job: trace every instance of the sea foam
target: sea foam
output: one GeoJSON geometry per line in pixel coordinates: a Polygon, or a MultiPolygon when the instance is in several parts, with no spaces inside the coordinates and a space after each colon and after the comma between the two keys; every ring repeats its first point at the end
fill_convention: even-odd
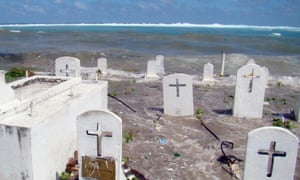
{"type": "Polygon", "coordinates": [[[78,24],[4,24],[0,25],[0,27],[5,27],[9,28],[14,27],[53,27],[58,26],[62,27],[77,26],[106,26],[127,27],[178,27],[176,28],[181,27],[186,28],[190,27],[209,28],[228,28],[247,29],[253,29],[274,30],[285,30],[296,31],[300,31],[300,27],[284,26],[266,26],[246,25],[228,25],[215,23],[213,24],[202,24],[182,23],[131,23],[97,23],[93,24],[89,23],[80,23],[78,24]]]}

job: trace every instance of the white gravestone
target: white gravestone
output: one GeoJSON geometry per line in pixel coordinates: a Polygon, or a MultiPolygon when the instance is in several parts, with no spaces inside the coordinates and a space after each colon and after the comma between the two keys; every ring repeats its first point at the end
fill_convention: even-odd
{"type": "Polygon", "coordinates": [[[253,59],[249,59],[246,64],[248,65],[249,64],[256,64],[255,60],[253,59]]]}
{"type": "Polygon", "coordinates": [[[295,106],[294,111],[295,120],[298,121],[300,120],[300,96],[297,101],[295,106]]]}
{"type": "Polygon", "coordinates": [[[163,80],[163,95],[164,109],[164,113],[168,115],[179,116],[193,115],[194,113],[193,96],[193,88],[192,77],[188,75],[184,74],[176,73],[177,74],[172,74],[164,77],[163,80]]]}
{"type": "Polygon", "coordinates": [[[98,68],[101,72],[101,74],[106,75],[107,73],[107,58],[98,58],[97,61],[97,66],[98,68]]]}
{"type": "Polygon", "coordinates": [[[13,99],[14,99],[15,95],[14,90],[4,82],[2,81],[0,81],[0,105],[2,105],[2,104],[7,102],[13,99]]]}
{"type": "Polygon", "coordinates": [[[206,63],[204,66],[203,71],[203,81],[214,81],[214,65],[210,63],[206,63]]]}
{"type": "Polygon", "coordinates": [[[57,76],[74,77],[80,77],[80,61],[78,58],[66,56],[62,56],[64,57],[60,57],[55,60],[55,75],[57,76]]]}
{"type": "Polygon", "coordinates": [[[0,70],[0,81],[5,82],[6,82],[5,77],[5,71],[4,70],[0,70]]]}
{"type": "Polygon", "coordinates": [[[293,180],[295,170],[298,151],[298,145],[299,141],[297,137],[289,131],[283,128],[277,127],[264,127],[253,130],[248,133],[248,137],[246,155],[244,176],[244,180],[263,180],[267,179],[278,180],[293,180]]]}
{"type": "Polygon", "coordinates": [[[159,76],[157,74],[157,65],[155,60],[149,60],[147,63],[147,69],[146,78],[159,78],[159,76]]]}
{"type": "Polygon", "coordinates": [[[265,71],[266,75],[266,81],[265,85],[266,83],[266,88],[268,88],[268,82],[270,78],[270,73],[268,68],[264,66],[262,67],[265,71]]]}
{"type": "Polygon", "coordinates": [[[164,56],[162,55],[157,55],[156,58],[157,74],[160,75],[164,75],[165,74],[164,63],[164,56]]]}
{"type": "Polygon", "coordinates": [[[233,115],[237,117],[254,118],[261,118],[263,113],[263,108],[265,92],[266,84],[265,86],[266,80],[266,74],[264,69],[259,66],[255,64],[247,64],[239,69],[237,73],[237,77],[235,91],[233,110],[233,115]]]}
{"type": "Polygon", "coordinates": [[[81,167],[80,174],[80,179],[89,179],[82,177],[82,170],[84,167],[82,163],[83,159],[82,158],[87,156],[91,158],[113,158],[115,161],[115,175],[116,179],[123,179],[123,174],[121,166],[122,154],[122,122],[121,118],[112,113],[107,111],[102,111],[96,110],[94,111],[88,111],[78,116],[77,121],[77,138],[78,156],[79,166],[81,167]]]}

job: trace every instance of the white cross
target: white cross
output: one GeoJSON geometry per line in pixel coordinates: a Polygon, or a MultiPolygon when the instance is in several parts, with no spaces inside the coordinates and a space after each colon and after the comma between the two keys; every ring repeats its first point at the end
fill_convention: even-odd
{"type": "Polygon", "coordinates": [[[88,130],[86,131],[87,135],[97,136],[97,154],[100,158],[102,154],[102,138],[105,137],[112,137],[112,132],[102,131],[101,127],[100,127],[99,123],[97,123],[97,127],[96,131],[88,130]]]}

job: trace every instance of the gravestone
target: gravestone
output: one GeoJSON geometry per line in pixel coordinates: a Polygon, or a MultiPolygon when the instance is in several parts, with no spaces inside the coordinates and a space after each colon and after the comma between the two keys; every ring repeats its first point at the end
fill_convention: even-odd
{"type": "Polygon", "coordinates": [[[157,71],[156,71],[158,75],[164,75],[165,74],[164,63],[164,56],[162,55],[157,55],[156,57],[156,61],[157,71]]]}
{"type": "Polygon", "coordinates": [[[147,63],[147,69],[146,78],[159,78],[159,76],[157,74],[157,65],[155,60],[149,60],[147,63]]]}
{"type": "Polygon", "coordinates": [[[77,121],[77,143],[79,160],[80,172],[79,170],[80,179],[96,178],[101,179],[113,180],[118,180],[123,178],[122,167],[121,169],[122,147],[122,121],[119,117],[112,113],[107,111],[100,111],[97,110],[93,111],[88,111],[78,116],[77,121]]]}
{"type": "Polygon", "coordinates": [[[64,57],[60,57],[55,60],[55,75],[57,76],[74,77],[80,77],[80,61],[78,58],[66,56],[62,56],[64,57]]]}
{"type": "Polygon", "coordinates": [[[207,63],[204,65],[203,72],[203,81],[213,81],[214,79],[214,68],[213,64],[209,63],[207,63]]]}
{"type": "Polygon", "coordinates": [[[246,64],[256,64],[256,63],[254,59],[249,59],[246,64]]]}
{"type": "Polygon", "coordinates": [[[98,58],[97,61],[97,66],[98,68],[101,72],[101,74],[106,75],[107,73],[107,58],[100,57],[102,58],[98,58]]]}
{"type": "Polygon", "coordinates": [[[247,64],[239,69],[237,72],[237,77],[235,91],[233,110],[233,115],[237,117],[254,118],[261,118],[263,113],[263,109],[264,99],[266,85],[266,74],[264,69],[259,66],[255,64],[247,64]]]}
{"type": "Polygon", "coordinates": [[[163,93],[164,109],[164,113],[168,115],[179,116],[193,115],[194,113],[193,96],[193,88],[192,77],[188,75],[184,74],[176,73],[177,74],[172,74],[164,77],[163,80],[163,93]]]}
{"type": "Polygon", "coordinates": [[[5,77],[5,71],[4,70],[0,70],[0,81],[5,82],[6,82],[5,77]]]}
{"type": "Polygon", "coordinates": [[[294,112],[295,120],[298,121],[300,120],[300,97],[298,97],[298,99],[295,105],[294,112]]]}
{"type": "Polygon", "coordinates": [[[253,130],[248,133],[247,147],[246,154],[245,167],[244,176],[244,180],[263,180],[267,179],[278,180],[290,180],[294,179],[294,174],[295,170],[298,151],[298,145],[299,141],[297,137],[289,131],[283,128],[277,127],[263,127],[253,130]]]}
{"type": "Polygon", "coordinates": [[[266,74],[266,80],[265,85],[266,83],[266,88],[268,88],[268,82],[270,78],[270,73],[268,68],[264,66],[261,68],[263,68],[266,74]]]}
{"type": "Polygon", "coordinates": [[[4,82],[2,81],[0,81],[0,105],[2,105],[2,104],[7,102],[13,99],[14,99],[15,95],[14,90],[4,82]]]}

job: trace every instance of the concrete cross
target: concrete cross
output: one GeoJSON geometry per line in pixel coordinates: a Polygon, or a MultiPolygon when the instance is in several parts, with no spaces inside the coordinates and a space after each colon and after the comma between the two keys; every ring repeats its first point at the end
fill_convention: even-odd
{"type": "Polygon", "coordinates": [[[254,69],[252,69],[252,72],[250,74],[242,76],[245,78],[250,78],[249,86],[248,90],[249,88],[249,93],[253,92],[252,91],[253,83],[254,78],[260,78],[260,76],[254,75],[254,69]]]}
{"type": "Polygon", "coordinates": [[[112,132],[108,132],[102,131],[101,127],[100,127],[99,123],[97,123],[97,127],[96,131],[88,130],[86,131],[87,135],[97,136],[97,156],[101,157],[102,153],[102,138],[105,137],[112,137],[112,132]]]}
{"type": "Polygon", "coordinates": [[[274,157],[279,156],[284,157],[286,156],[286,152],[282,151],[277,151],[275,150],[276,142],[277,141],[271,141],[270,145],[269,150],[265,150],[261,149],[258,151],[258,154],[263,155],[268,155],[268,162],[267,177],[271,177],[272,175],[273,166],[274,162],[274,157]]]}
{"type": "Polygon", "coordinates": [[[169,84],[170,87],[176,87],[176,96],[179,97],[179,88],[182,87],[186,86],[186,84],[181,84],[179,83],[179,79],[176,79],[176,84],[169,84]]]}

